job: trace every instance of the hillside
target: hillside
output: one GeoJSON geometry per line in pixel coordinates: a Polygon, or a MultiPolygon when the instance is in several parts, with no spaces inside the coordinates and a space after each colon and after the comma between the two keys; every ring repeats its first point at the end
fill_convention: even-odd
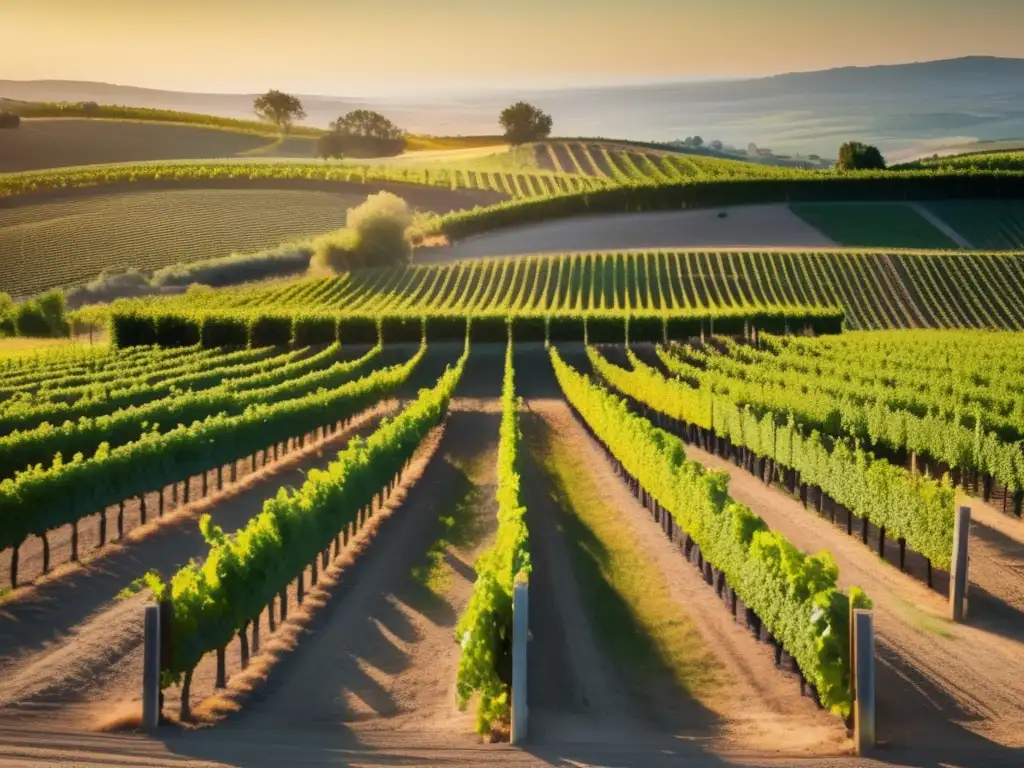
{"type": "MultiPolygon", "coordinates": [[[[907,159],[971,140],[992,140],[1024,136],[1024,120],[1016,107],[1024,96],[1024,59],[971,57],[942,61],[783,74],[768,78],[708,82],[564,89],[516,93],[433,94],[420,100],[398,99],[361,100],[327,96],[304,96],[309,125],[321,127],[353,108],[377,109],[413,133],[438,135],[495,133],[497,113],[511,100],[526,98],[555,116],[556,136],[590,136],[597,132],[626,139],[667,141],[695,134],[746,148],[750,142],[781,152],[833,156],[839,144],[853,136],[878,144],[891,160],[907,159]]],[[[178,93],[93,83],[0,81],[0,96],[31,100],[93,100],[251,118],[251,96],[178,93]]]]}
{"type": "MultiPolygon", "coordinates": [[[[1024,329],[1024,310],[1014,298],[1024,289],[1024,258],[1019,254],[913,252],[708,250],[700,251],[616,252],[521,257],[517,259],[472,259],[450,263],[359,271],[334,279],[299,282],[283,287],[227,290],[203,299],[202,308],[242,306],[292,312],[319,309],[365,314],[412,315],[463,312],[504,315],[547,313],[578,314],[612,312],[644,314],[703,313],[725,310],[748,313],[813,306],[843,307],[849,329],[922,328],[987,328],[1024,329]]],[[[161,305],[190,307],[194,300],[184,297],[161,305]]]]}

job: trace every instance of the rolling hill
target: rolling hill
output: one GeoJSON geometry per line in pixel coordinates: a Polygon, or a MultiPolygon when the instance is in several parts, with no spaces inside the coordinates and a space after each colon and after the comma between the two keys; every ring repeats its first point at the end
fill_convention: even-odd
{"type": "MultiPolygon", "coordinates": [[[[742,80],[563,89],[514,93],[431,94],[419,100],[371,100],[309,95],[303,97],[311,125],[323,127],[339,115],[356,108],[377,109],[411,132],[438,135],[495,133],[497,113],[510,102],[524,97],[555,116],[555,133],[561,136],[615,136],[627,139],[667,141],[694,134],[746,148],[750,142],[782,152],[833,156],[839,144],[853,136],[878,144],[891,160],[909,159],[972,140],[993,140],[1024,136],[1024,59],[968,57],[950,60],[870,67],[853,67],[742,80]]],[[[29,100],[90,100],[251,118],[251,94],[190,94],[75,81],[0,81],[0,96],[29,100]]]]}

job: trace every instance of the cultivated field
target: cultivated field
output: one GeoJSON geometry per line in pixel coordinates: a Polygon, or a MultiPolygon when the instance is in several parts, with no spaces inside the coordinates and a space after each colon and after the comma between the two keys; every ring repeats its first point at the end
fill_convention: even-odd
{"type": "MultiPolygon", "coordinates": [[[[205,734],[180,733],[173,752],[196,760],[231,761],[260,744],[266,761],[301,732],[303,755],[343,749],[355,760],[422,751],[421,760],[534,764],[501,746],[481,747],[476,730],[503,710],[459,709],[455,700],[502,670],[455,643],[455,631],[511,620],[507,600],[516,573],[530,574],[529,696],[531,755],[588,763],[614,756],[629,765],[712,764],[735,753],[786,754],[788,764],[848,752],[849,648],[844,617],[850,601],[874,610],[878,646],[879,736],[905,760],[1012,760],[1024,709],[1023,598],[1011,566],[1024,556],[1024,532],[1018,519],[1023,462],[1008,476],[998,456],[1020,456],[1014,441],[974,444],[971,428],[948,409],[950,385],[963,406],[979,405],[1017,425],[1011,378],[1022,341],[1018,335],[917,332],[799,338],[763,335],[756,345],[718,336],[709,344],[602,345],[513,343],[502,375],[503,344],[430,338],[421,343],[244,349],[128,347],[119,350],[66,350],[0,364],[4,434],[0,442],[0,570],[14,582],[0,613],[0,755],[48,756],[48,743],[24,739],[45,726],[59,745],[77,730],[130,726],[138,718],[143,608],[155,592],[174,606],[164,714],[217,725],[205,734]],[[971,617],[959,625],[945,618],[954,503],[966,492],[972,497],[971,617]],[[955,377],[936,376],[935,361],[970,340],[955,377]],[[122,591],[151,568],[161,574],[138,593],[122,591]],[[49,465],[55,449],[84,454],[73,463],[49,465]],[[833,415],[855,393],[864,414],[833,415]],[[842,441],[871,438],[877,457],[842,441]],[[19,476],[16,467],[37,460],[42,468],[19,476]],[[54,432],[55,413],[75,420],[54,432]],[[934,477],[950,468],[959,487],[934,477]],[[894,387],[892,399],[878,392],[880,379],[894,387]],[[880,413],[895,426],[875,427],[880,413]]],[[[82,736],[85,753],[115,747],[82,736]]]]}
{"type": "Polygon", "coordinates": [[[615,184],[654,183],[733,178],[784,178],[796,175],[814,175],[808,171],[660,150],[653,150],[607,142],[551,141],[535,145],[536,163],[541,168],[561,173],[578,174],[600,178],[615,184]]]}
{"type": "Polygon", "coordinates": [[[81,765],[429,765],[814,766],[1019,766],[1024,745],[1024,363],[1024,232],[1017,170],[984,171],[958,160],[937,170],[830,175],[594,141],[554,141],[508,149],[487,138],[422,143],[423,154],[356,163],[282,157],[308,142],[165,124],[40,119],[7,134],[42,148],[45,131],[66,131],[51,157],[84,168],[38,166],[47,152],[1,145],[0,172],[21,160],[26,172],[0,174],[0,290],[22,295],[125,267],[148,269],[269,246],[343,226],[348,208],[379,190],[392,190],[432,217],[412,264],[114,302],[91,313],[106,319],[105,343],[0,347],[0,768],[69,760],[81,765]],[[872,611],[879,745],[869,761],[851,757],[855,690],[850,610],[872,611]],[[153,735],[141,729],[146,606],[161,608],[161,724],[153,735]],[[951,619],[956,508],[970,505],[967,617],[951,619]],[[507,743],[525,680],[529,733],[522,748],[507,743]],[[512,606],[526,588],[528,612],[512,606]]]}
{"type": "Polygon", "coordinates": [[[308,137],[290,137],[282,141],[271,137],[198,126],[141,122],[63,118],[24,119],[18,130],[5,132],[0,147],[0,173],[14,172],[107,163],[216,158],[243,156],[313,158],[316,140],[308,137]]]}
{"type": "MultiPolygon", "coordinates": [[[[140,182],[118,192],[100,188],[21,199],[0,205],[0,250],[4,255],[4,268],[0,276],[0,291],[22,296],[57,286],[69,286],[90,280],[104,270],[132,268],[150,270],[170,265],[272,247],[291,239],[317,235],[345,226],[348,209],[363,202],[369,194],[385,189],[397,190],[394,185],[320,184],[281,181],[268,184],[223,182],[196,189],[149,187],[140,182]]],[[[443,213],[490,200],[478,193],[422,187],[396,188],[415,209],[443,213]]]]}
{"type": "MultiPolygon", "coordinates": [[[[378,315],[470,313],[485,315],[606,312],[660,315],[673,313],[787,311],[816,306],[842,307],[849,328],[1024,328],[1024,311],[1014,297],[1024,290],[1024,262],[1020,255],[930,252],[705,250],[691,251],[613,252],[470,260],[442,264],[358,271],[336,278],[299,282],[286,287],[227,290],[202,299],[207,308],[319,310],[378,315]]],[[[155,302],[152,308],[191,307],[196,300],[186,298],[155,302]]]]}

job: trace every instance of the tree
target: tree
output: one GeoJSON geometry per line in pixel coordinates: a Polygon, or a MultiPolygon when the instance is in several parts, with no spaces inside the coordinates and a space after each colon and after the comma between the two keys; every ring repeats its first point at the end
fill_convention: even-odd
{"type": "Polygon", "coordinates": [[[368,137],[379,139],[399,139],[405,137],[405,132],[384,116],[374,111],[361,109],[352,111],[332,122],[330,126],[332,130],[343,135],[368,137]]]}
{"type": "Polygon", "coordinates": [[[354,110],[330,123],[331,132],[319,138],[316,154],[324,158],[335,157],[381,157],[401,154],[406,148],[406,132],[379,113],[367,110],[354,110]]]}
{"type": "Polygon", "coordinates": [[[253,104],[255,114],[261,119],[276,125],[282,134],[287,134],[294,120],[301,120],[307,116],[299,98],[276,90],[271,90],[266,93],[255,98],[253,104]]]}
{"type": "Polygon", "coordinates": [[[724,146],[722,141],[718,140],[714,140],[710,142],[709,147],[713,150],[719,152],[723,150],[724,146]]]}
{"type": "Polygon", "coordinates": [[[704,140],[699,135],[692,137],[691,142],[691,146],[698,148],[703,146],[704,140]]]}
{"type": "Polygon", "coordinates": [[[505,132],[505,138],[512,144],[517,145],[533,141],[539,141],[545,139],[550,135],[552,127],[552,118],[533,105],[523,102],[519,102],[506,108],[500,113],[499,122],[505,132]]]}
{"type": "Polygon", "coordinates": [[[884,158],[877,147],[857,142],[847,142],[840,147],[837,167],[842,170],[883,170],[887,167],[884,158]]]}

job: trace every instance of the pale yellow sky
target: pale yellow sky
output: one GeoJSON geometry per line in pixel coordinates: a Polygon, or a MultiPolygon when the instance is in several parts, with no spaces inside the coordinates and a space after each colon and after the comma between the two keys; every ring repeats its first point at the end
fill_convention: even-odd
{"type": "Polygon", "coordinates": [[[902,62],[970,55],[1024,56],[1024,0],[717,0],[379,0],[0,0],[0,79],[73,79],[206,92],[242,92],[277,87],[303,93],[362,94],[405,87],[556,85],[617,80],[752,76],[836,66],[902,62]]]}

